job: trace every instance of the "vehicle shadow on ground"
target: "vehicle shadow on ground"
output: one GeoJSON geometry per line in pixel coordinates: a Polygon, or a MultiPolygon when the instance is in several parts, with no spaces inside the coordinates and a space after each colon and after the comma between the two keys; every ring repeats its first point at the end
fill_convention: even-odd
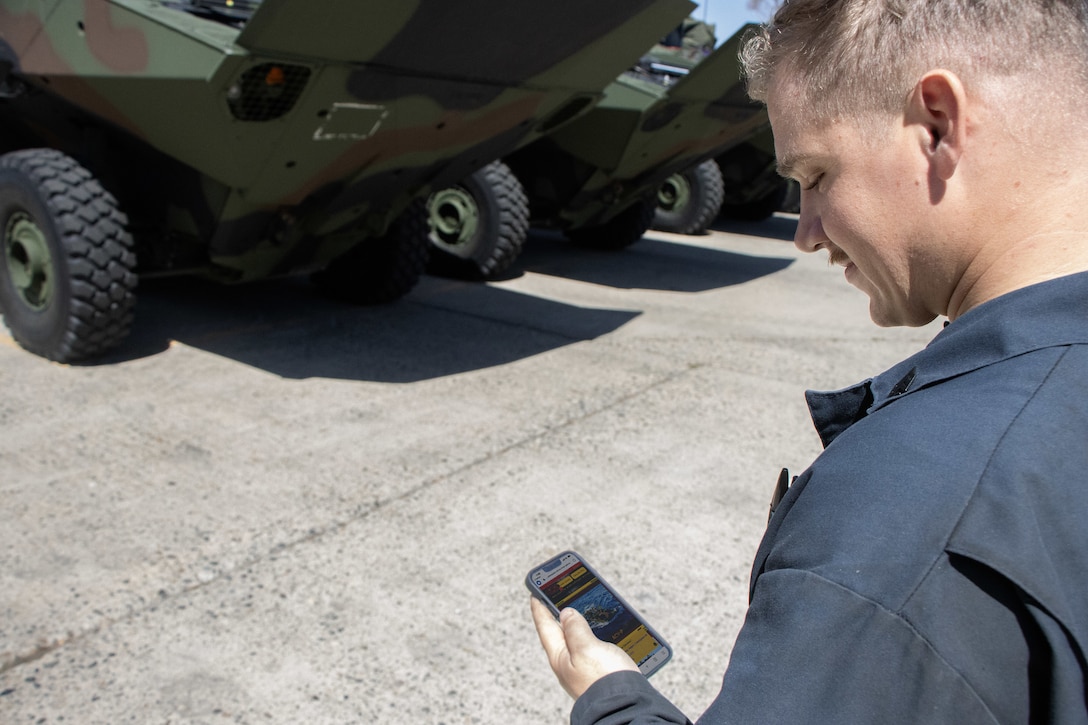
{"type": "Polygon", "coordinates": [[[697,293],[739,284],[780,271],[791,265],[793,260],[774,256],[761,257],[710,248],[682,241],[695,238],[649,232],[639,241],[622,250],[604,251],[577,247],[558,233],[534,230],[509,275],[515,276],[526,271],[623,289],[640,289],[697,293]]]}
{"type": "MultiPolygon", "coordinates": [[[[160,354],[176,342],[219,355],[288,379],[320,377],[378,382],[409,383],[501,365],[611,333],[641,314],[640,310],[586,308],[515,291],[501,286],[426,276],[408,296],[392,304],[372,307],[351,306],[324,297],[303,277],[226,286],[198,279],[141,280],[134,330],[121,347],[96,363],[111,364],[160,354]]],[[[555,235],[533,235],[513,276],[528,270],[626,289],[639,288],[695,292],[737,284],[778,271],[792,263],[790,259],[750,256],[647,237],[626,250],[615,253],[578,249],[555,235]]]]}
{"type": "Polygon", "coordinates": [[[286,378],[328,378],[407,383],[501,365],[612,332],[641,313],[637,311],[588,309],[485,285],[425,276],[409,296],[392,304],[370,307],[349,305],[325,298],[304,278],[270,280],[236,286],[225,286],[197,279],[153,280],[140,285],[135,325],[128,339],[118,349],[95,363],[110,364],[160,354],[175,342],[223,356],[286,378]]]}

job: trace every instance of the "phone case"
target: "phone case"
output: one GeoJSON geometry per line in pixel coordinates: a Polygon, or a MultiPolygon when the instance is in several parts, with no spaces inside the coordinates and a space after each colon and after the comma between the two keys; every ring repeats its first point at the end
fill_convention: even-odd
{"type": "Polygon", "coordinates": [[[647,678],[672,659],[672,649],[667,643],[625,599],[580,555],[573,551],[568,550],[530,569],[526,576],[525,583],[530,592],[548,606],[554,616],[558,617],[560,609],[542,589],[542,585],[552,589],[559,587],[558,593],[563,594],[564,607],[573,606],[580,611],[590,624],[599,640],[618,644],[630,655],[647,678]],[[572,556],[576,563],[563,564],[563,559],[572,556]],[[546,578],[534,580],[534,575],[543,571],[546,578]],[[579,573],[578,569],[584,569],[584,573],[579,573]],[[569,587],[569,593],[562,591],[569,587]]]}

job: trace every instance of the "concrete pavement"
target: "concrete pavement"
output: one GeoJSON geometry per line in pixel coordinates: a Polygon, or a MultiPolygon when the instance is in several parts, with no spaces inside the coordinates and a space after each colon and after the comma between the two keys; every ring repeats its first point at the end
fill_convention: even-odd
{"type": "Polygon", "coordinates": [[[868,321],[866,300],[820,257],[799,255],[788,241],[794,221],[780,216],[757,225],[722,226],[702,238],[653,233],[619,254],[574,249],[552,236],[536,235],[508,279],[483,285],[429,277],[407,298],[387,308],[350,308],[322,299],[302,280],[278,280],[234,289],[183,280],[142,285],[133,337],[100,364],[68,368],[32,356],[0,337],[0,723],[561,723],[571,704],[550,674],[531,625],[523,579],[529,568],[566,547],[581,551],[669,639],[677,654],[653,681],[694,719],[715,696],[745,609],[750,561],[760,538],[775,477],[783,465],[800,472],[820,448],[801,397],[805,388],[837,388],[873,374],[925,344],[937,330],[881,330],[868,321]]]}

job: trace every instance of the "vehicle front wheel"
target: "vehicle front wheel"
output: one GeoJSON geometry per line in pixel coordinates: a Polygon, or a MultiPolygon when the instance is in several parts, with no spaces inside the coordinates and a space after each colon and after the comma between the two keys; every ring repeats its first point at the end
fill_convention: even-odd
{"type": "Polygon", "coordinates": [[[519,255],[527,237],[529,225],[529,203],[521,184],[509,167],[501,161],[494,161],[455,185],[434,192],[427,201],[429,233],[432,249],[429,270],[436,274],[464,279],[492,279],[509,268],[519,255]]]}
{"type": "Polygon", "coordinates": [[[716,161],[710,160],[671,175],[658,190],[658,203],[651,227],[661,231],[689,235],[703,234],[718,215],[724,196],[723,177],[716,161]]]}
{"type": "Polygon", "coordinates": [[[54,149],[27,149],[0,155],[0,232],[3,236],[0,258],[0,309],[13,338],[26,350],[58,362],[75,362],[99,355],[125,339],[131,327],[137,280],[135,254],[126,219],[113,196],[102,187],[89,171],[72,158],[54,149]]]}

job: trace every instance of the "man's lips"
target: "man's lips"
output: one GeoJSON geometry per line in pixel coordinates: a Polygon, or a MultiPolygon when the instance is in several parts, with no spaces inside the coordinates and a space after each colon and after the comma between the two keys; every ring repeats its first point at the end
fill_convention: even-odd
{"type": "Polygon", "coordinates": [[[857,267],[851,260],[848,255],[838,248],[830,248],[828,261],[831,266],[840,266],[844,268],[844,275],[847,281],[852,283],[852,279],[857,271],[857,267]]]}
{"type": "Polygon", "coordinates": [[[852,262],[848,262],[845,266],[844,272],[844,276],[846,280],[852,284],[857,272],[857,267],[852,262]]]}

